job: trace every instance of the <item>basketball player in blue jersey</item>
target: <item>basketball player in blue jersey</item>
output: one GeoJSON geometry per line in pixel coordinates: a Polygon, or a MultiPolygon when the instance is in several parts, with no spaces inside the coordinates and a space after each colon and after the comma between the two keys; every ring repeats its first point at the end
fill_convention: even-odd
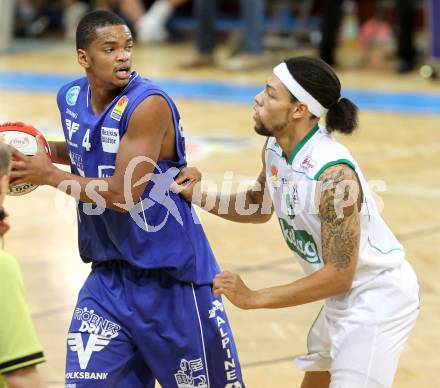
{"type": "Polygon", "coordinates": [[[256,223],[269,221],[274,208],[284,239],[304,271],[304,277],[285,284],[258,290],[249,289],[238,274],[226,271],[216,276],[213,289],[216,295],[224,294],[232,303],[243,309],[282,308],[323,300],[323,307],[311,328],[307,340],[308,354],[294,358],[297,366],[306,372],[301,388],[391,388],[400,355],[418,316],[419,303],[417,278],[410,264],[406,261],[404,249],[382,218],[361,169],[348,150],[333,137],[332,130],[349,134],[357,127],[357,108],[351,101],[341,96],[341,84],[333,69],[321,60],[303,57],[289,59],[275,67],[263,90],[256,96],[254,110],[255,132],[268,138],[262,152],[262,167],[256,185],[246,192],[234,194],[226,200],[219,192],[213,199],[205,192],[198,192],[194,199],[195,180],[200,178],[192,169],[183,170],[176,182],[193,180],[181,194],[205,207],[208,199],[213,206],[209,211],[231,221],[256,223]],[[326,115],[326,127],[319,124],[320,118],[326,115]],[[242,207],[245,198],[246,209],[242,207]]]}
{"type": "Polygon", "coordinates": [[[85,69],[86,76],[61,87],[57,97],[66,142],[51,142],[52,162],[71,165],[71,173],[58,169],[42,151],[41,140],[37,156],[27,157],[16,151],[12,177],[21,182],[50,185],[78,198],[78,224],[79,250],[83,262],[92,262],[92,270],[80,292],[67,337],[66,387],[154,387],[156,379],[163,388],[180,387],[240,388],[244,386],[234,341],[221,300],[213,296],[211,284],[219,269],[206,237],[188,202],[178,195],[168,191],[168,187],[181,168],[186,165],[184,143],[178,110],[168,95],[158,87],[132,70],[133,38],[123,20],[108,11],[96,11],[85,16],[78,25],[76,37],[78,63],[85,69]]]}

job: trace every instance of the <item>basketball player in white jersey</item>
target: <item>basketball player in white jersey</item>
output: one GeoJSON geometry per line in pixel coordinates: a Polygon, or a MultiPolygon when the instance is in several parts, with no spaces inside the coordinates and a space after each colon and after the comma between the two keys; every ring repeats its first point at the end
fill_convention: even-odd
{"type": "MultiPolygon", "coordinates": [[[[322,60],[301,57],[289,59],[275,67],[263,91],[256,96],[254,110],[255,132],[268,138],[263,150],[262,168],[255,187],[246,192],[232,195],[227,212],[220,212],[221,193],[217,194],[214,206],[209,212],[236,222],[266,222],[271,216],[274,208],[286,242],[304,269],[305,277],[287,284],[258,290],[249,289],[238,274],[225,271],[216,276],[213,287],[215,295],[223,294],[235,305],[243,309],[276,308],[290,307],[324,299],[324,306],[311,328],[307,339],[308,354],[294,358],[295,362],[305,373],[301,388],[387,388],[392,386],[400,354],[418,315],[419,304],[417,279],[405,256],[404,249],[382,219],[360,168],[347,149],[335,140],[330,132],[337,131],[349,134],[357,127],[357,107],[348,99],[341,97],[340,81],[332,69],[322,60]],[[239,204],[237,199],[242,194],[246,199],[246,207],[258,205],[258,210],[251,214],[237,211],[239,204]],[[326,114],[326,127],[319,125],[320,118],[326,114]],[[265,198],[270,198],[268,207],[265,198]]],[[[183,170],[176,182],[192,181],[181,194],[204,207],[208,200],[208,193],[196,191],[197,170],[183,170]]]]}

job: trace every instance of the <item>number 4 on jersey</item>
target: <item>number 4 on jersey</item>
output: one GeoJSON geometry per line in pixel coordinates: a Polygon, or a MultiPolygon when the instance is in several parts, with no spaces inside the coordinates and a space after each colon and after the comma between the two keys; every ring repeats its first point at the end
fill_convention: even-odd
{"type": "Polygon", "coordinates": [[[90,134],[90,129],[87,129],[86,133],[85,134],[82,142],[82,146],[87,150],[85,151],[90,151],[91,147],[91,144],[89,140],[90,134]]]}

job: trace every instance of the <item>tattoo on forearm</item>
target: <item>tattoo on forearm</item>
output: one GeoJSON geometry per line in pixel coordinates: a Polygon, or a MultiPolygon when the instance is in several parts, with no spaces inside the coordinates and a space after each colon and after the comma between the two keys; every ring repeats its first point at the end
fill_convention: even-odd
{"type": "Polygon", "coordinates": [[[360,218],[358,208],[358,200],[360,193],[360,186],[357,179],[356,173],[349,167],[345,165],[338,165],[328,169],[320,178],[319,205],[319,212],[321,220],[322,246],[324,260],[335,266],[338,271],[346,269],[350,266],[352,259],[358,254],[360,235],[360,218]]]}

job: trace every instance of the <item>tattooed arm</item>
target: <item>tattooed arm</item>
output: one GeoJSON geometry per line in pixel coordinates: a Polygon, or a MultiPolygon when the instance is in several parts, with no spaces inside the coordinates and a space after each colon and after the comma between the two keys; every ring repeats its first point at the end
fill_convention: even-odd
{"type": "Polygon", "coordinates": [[[356,268],[359,251],[360,237],[360,211],[362,200],[361,188],[355,171],[347,165],[336,165],[326,170],[321,176],[319,182],[321,187],[320,194],[319,212],[321,220],[322,252],[325,265],[334,273],[333,286],[346,292],[350,289],[356,268]]]}
{"type": "Polygon", "coordinates": [[[214,295],[224,294],[235,306],[245,309],[289,307],[315,301],[346,292],[350,289],[356,268],[360,238],[360,218],[359,211],[362,201],[362,195],[359,182],[356,174],[348,165],[337,165],[329,168],[321,175],[318,184],[317,198],[319,202],[319,213],[321,220],[322,244],[322,251],[324,262],[323,268],[308,276],[288,284],[254,291],[248,288],[238,274],[224,271],[214,279],[214,295]]]}

